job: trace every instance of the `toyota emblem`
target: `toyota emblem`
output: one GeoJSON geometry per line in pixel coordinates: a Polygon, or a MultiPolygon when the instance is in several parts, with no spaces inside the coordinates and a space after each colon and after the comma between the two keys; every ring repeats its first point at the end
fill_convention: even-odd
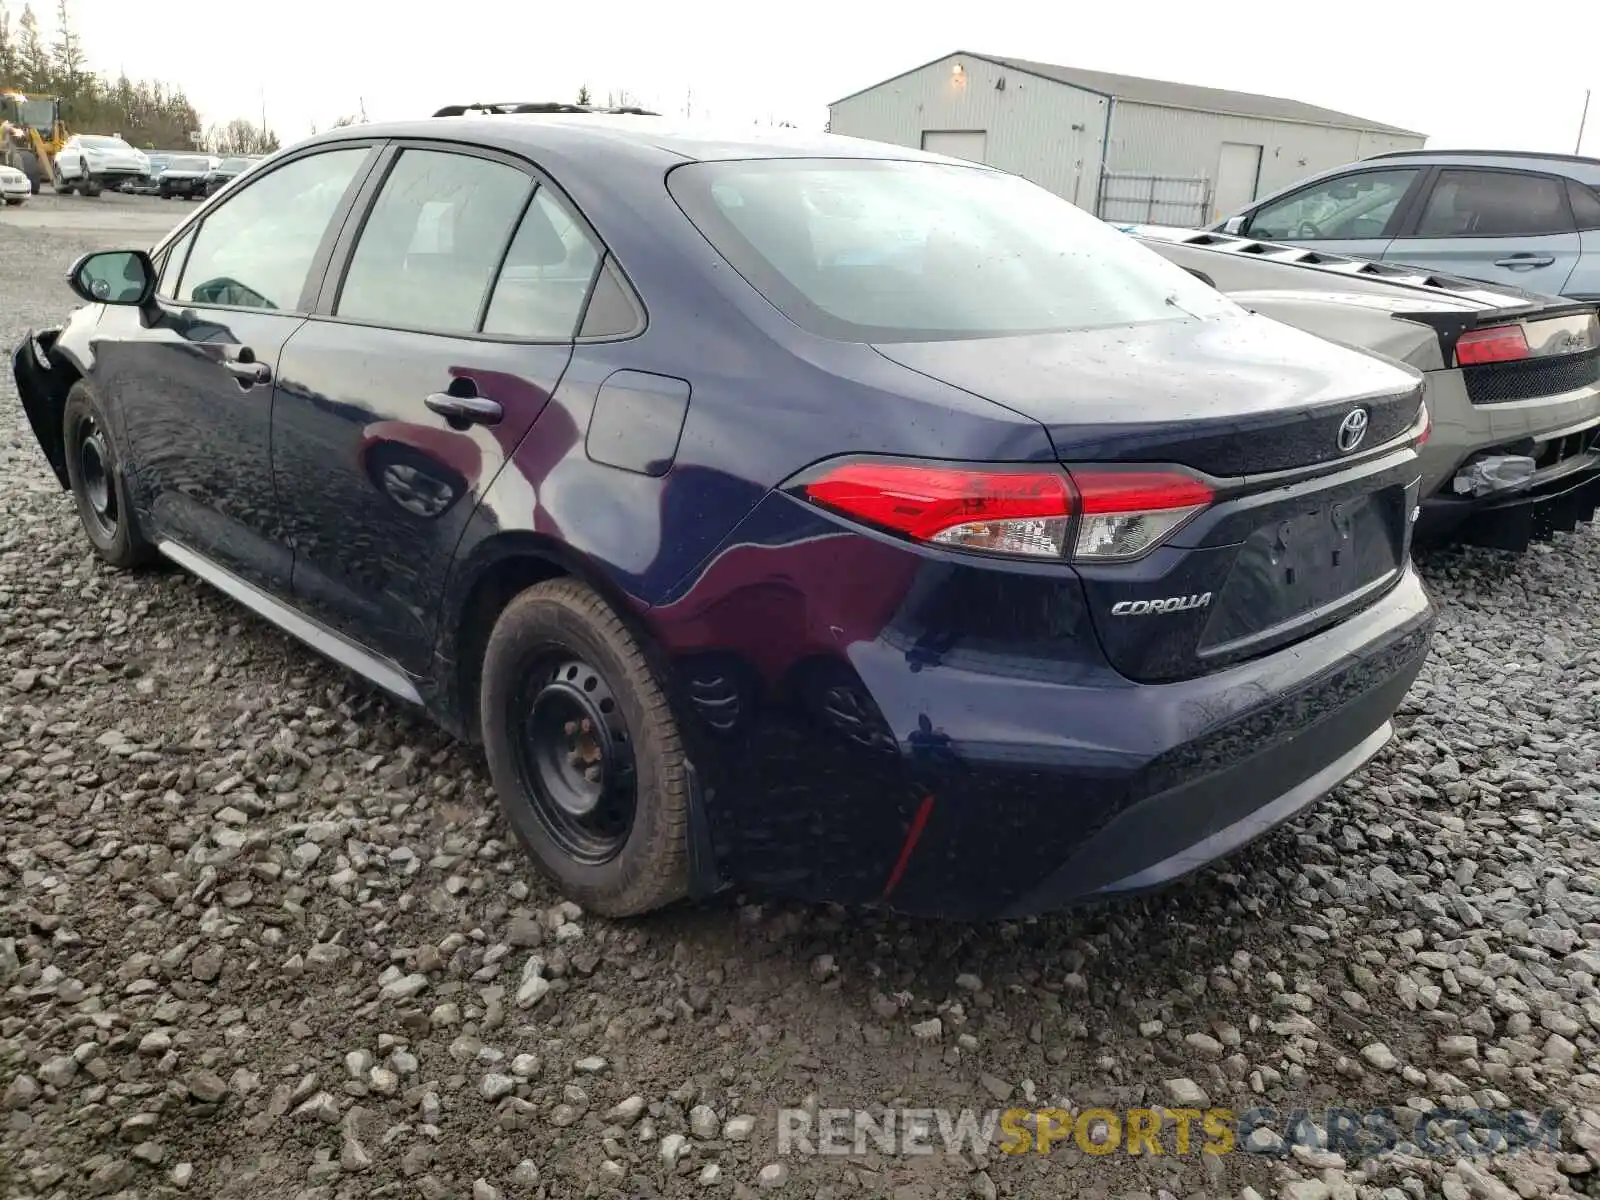
{"type": "Polygon", "coordinates": [[[1337,434],[1337,447],[1343,453],[1350,453],[1360,445],[1367,431],[1369,420],[1368,412],[1363,408],[1355,408],[1346,415],[1339,426],[1337,434]]]}

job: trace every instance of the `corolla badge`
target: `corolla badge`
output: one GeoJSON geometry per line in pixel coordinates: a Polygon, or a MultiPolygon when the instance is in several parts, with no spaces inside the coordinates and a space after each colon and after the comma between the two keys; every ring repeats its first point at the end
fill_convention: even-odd
{"type": "Polygon", "coordinates": [[[1337,446],[1342,453],[1349,453],[1355,450],[1363,441],[1369,425],[1369,417],[1365,408],[1354,408],[1344,417],[1337,431],[1337,446]]]}
{"type": "Polygon", "coordinates": [[[1122,601],[1113,605],[1110,612],[1114,616],[1145,615],[1162,614],[1204,608],[1211,604],[1213,593],[1209,592],[1151,600],[1122,601]]]}

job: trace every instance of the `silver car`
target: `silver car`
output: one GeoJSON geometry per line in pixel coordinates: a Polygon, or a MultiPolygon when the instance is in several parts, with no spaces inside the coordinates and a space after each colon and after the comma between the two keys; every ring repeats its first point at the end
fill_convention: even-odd
{"type": "Polygon", "coordinates": [[[1600,301],[1600,159],[1568,155],[1497,151],[1397,151],[1326,171],[1259,200],[1214,226],[1215,231],[1292,244],[1379,261],[1401,263],[1549,294],[1600,301]]]}
{"type": "Polygon", "coordinates": [[[1225,234],[1154,226],[1121,226],[1124,231],[1254,311],[1326,338],[1409,364],[1424,373],[1432,430],[1421,451],[1423,511],[1416,536],[1423,541],[1445,538],[1514,551],[1591,518],[1600,504],[1600,318],[1596,305],[1534,294],[1501,284],[1491,284],[1225,234]]]}

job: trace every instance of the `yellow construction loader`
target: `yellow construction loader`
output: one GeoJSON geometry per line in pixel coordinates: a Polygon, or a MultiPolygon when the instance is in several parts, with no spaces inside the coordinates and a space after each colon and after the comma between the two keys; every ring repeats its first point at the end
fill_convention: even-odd
{"type": "Polygon", "coordinates": [[[61,116],[61,101],[59,97],[28,94],[0,84],[0,163],[21,170],[29,179],[32,192],[37,194],[42,183],[53,178],[54,158],[71,134],[61,116]]]}

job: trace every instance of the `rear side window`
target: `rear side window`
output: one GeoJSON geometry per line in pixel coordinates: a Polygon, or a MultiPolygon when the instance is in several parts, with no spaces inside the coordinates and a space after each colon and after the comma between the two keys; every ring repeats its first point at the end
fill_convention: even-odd
{"type": "Polygon", "coordinates": [[[527,174],[506,164],[463,154],[425,150],[404,150],[390,172],[360,234],[337,302],[336,315],[389,326],[449,333],[475,333],[497,269],[534,186],[527,174]]]}
{"type": "Polygon", "coordinates": [[[1566,184],[1579,231],[1600,230],[1600,193],[1570,178],[1566,184]]]}
{"type": "Polygon", "coordinates": [[[1382,236],[1418,173],[1416,167],[1388,170],[1359,172],[1327,179],[1262,206],[1250,217],[1244,232],[1258,239],[1299,242],[1340,239],[1368,239],[1382,236]]]}
{"type": "Polygon", "coordinates": [[[1563,181],[1555,177],[1507,171],[1441,170],[1426,204],[1414,236],[1435,238],[1536,236],[1570,232],[1574,229],[1564,192],[1563,181]]]}
{"type": "Polygon", "coordinates": [[[1238,313],[1231,301],[1088,213],[1018,177],[986,169],[916,161],[777,159],[686,164],[673,170],[667,180],[674,198],[719,253],[774,306],[805,329],[840,340],[882,342],[988,337],[1155,322],[1238,313]]]}
{"type": "Polygon", "coordinates": [[[318,153],[283,165],[221,201],[202,224],[182,274],[177,297],[181,302],[288,311],[296,310],[310,270],[331,219],[370,151],[364,146],[318,153]]]}
{"type": "Polygon", "coordinates": [[[540,340],[565,339],[573,336],[600,262],[600,250],[550,189],[539,188],[522,219],[498,277],[483,328],[484,333],[540,340]]]}

